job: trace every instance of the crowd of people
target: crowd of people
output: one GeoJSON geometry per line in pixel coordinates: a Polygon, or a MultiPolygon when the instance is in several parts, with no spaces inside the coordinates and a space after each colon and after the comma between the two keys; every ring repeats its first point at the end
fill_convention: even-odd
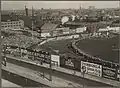
{"type": "Polygon", "coordinates": [[[39,39],[35,38],[34,39],[31,37],[30,37],[23,35],[12,35],[8,37],[5,37],[3,40],[3,42],[4,44],[16,46],[22,47],[26,47],[24,48],[31,46],[33,44],[35,44],[40,41],[39,39]]]}

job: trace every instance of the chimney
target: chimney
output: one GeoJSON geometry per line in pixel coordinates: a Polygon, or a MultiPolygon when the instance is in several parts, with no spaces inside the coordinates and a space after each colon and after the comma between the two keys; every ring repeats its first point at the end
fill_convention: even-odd
{"type": "Polygon", "coordinates": [[[34,15],[34,10],[32,5],[32,18],[34,15]]]}
{"type": "Polygon", "coordinates": [[[28,9],[25,5],[25,15],[28,16],[28,9]]]}

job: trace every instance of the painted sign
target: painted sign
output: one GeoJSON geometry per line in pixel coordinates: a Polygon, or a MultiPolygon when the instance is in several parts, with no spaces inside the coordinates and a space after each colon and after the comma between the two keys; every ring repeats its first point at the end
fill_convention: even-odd
{"type": "Polygon", "coordinates": [[[55,62],[57,62],[58,66],[60,65],[60,56],[58,55],[51,55],[51,60],[55,62]]]}
{"type": "Polygon", "coordinates": [[[72,60],[70,59],[69,59],[65,61],[65,65],[69,66],[74,67],[74,64],[72,60]]]}
{"type": "Polygon", "coordinates": [[[117,75],[118,81],[120,81],[120,74],[117,75]]]}
{"type": "Polygon", "coordinates": [[[115,80],[117,79],[117,69],[113,68],[111,68],[103,66],[102,71],[102,76],[105,78],[107,78],[115,80]]]}
{"type": "Polygon", "coordinates": [[[97,76],[101,77],[102,75],[102,65],[100,65],[88,62],[81,61],[81,72],[83,72],[88,74],[97,76]],[[85,69],[83,69],[84,66],[85,69]],[[84,72],[84,71],[85,71],[86,72],[84,72]]]}

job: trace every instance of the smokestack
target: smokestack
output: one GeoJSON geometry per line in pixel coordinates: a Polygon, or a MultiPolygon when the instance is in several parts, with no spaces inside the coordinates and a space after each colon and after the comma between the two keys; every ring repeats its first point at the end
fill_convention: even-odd
{"type": "Polygon", "coordinates": [[[28,15],[28,9],[25,5],[25,13],[27,17],[28,15]]]}
{"type": "Polygon", "coordinates": [[[82,8],[80,3],[79,8],[79,15],[81,15],[81,12],[82,8]]]}
{"type": "Polygon", "coordinates": [[[34,10],[32,5],[32,18],[34,15],[34,10]]]}

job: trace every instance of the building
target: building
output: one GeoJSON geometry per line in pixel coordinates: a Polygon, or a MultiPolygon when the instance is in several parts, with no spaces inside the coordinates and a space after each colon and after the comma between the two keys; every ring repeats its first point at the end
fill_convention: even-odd
{"type": "Polygon", "coordinates": [[[41,28],[41,37],[48,37],[53,36],[53,32],[59,25],[60,24],[47,23],[45,23],[41,28]]]}
{"type": "Polygon", "coordinates": [[[11,12],[9,13],[2,13],[1,16],[1,22],[5,22],[9,20],[10,20],[14,21],[19,20],[19,16],[17,15],[15,14],[17,13],[11,12]]]}
{"type": "Polygon", "coordinates": [[[1,28],[4,29],[17,29],[24,28],[24,21],[22,20],[18,20],[14,21],[16,20],[12,21],[8,20],[8,21],[1,22],[1,28]]]}
{"type": "Polygon", "coordinates": [[[100,28],[98,31],[99,34],[104,34],[108,35],[110,32],[113,33],[119,33],[120,31],[120,27],[111,27],[107,26],[106,28],[100,28]]]}
{"type": "Polygon", "coordinates": [[[64,27],[62,28],[55,28],[57,29],[53,31],[53,36],[64,35],[69,34],[69,29],[70,31],[69,27],[65,27],[67,28],[64,27]]]}
{"type": "Polygon", "coordinates": [[[78,27],[80,28],[76,28],[76,33],[81,33],[85,32],[87,27],[78,27]]]}

